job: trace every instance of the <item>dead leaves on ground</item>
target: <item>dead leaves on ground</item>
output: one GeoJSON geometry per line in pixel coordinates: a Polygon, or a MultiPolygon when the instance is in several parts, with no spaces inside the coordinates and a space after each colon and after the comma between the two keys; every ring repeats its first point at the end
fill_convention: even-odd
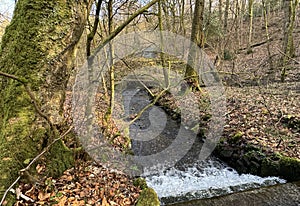
{"type": "Polygon", "coordinates": [[[295,128],[291,127],[283,121],[288,116],[292,116],[293,118],[300,119],[299,113],[300,103],[295,99],[299,99],[299,93],[292,93],[287,89],[291,86],[287,83],[285,84],[275,85],[268,85],[268,87],[243,87],[245,88],[228,87],[226,92],[227,94],[227,110],[230,111],[227,115],[227,124],[224,129],[223,137],[226,139],[232,139],[238,133],[242,133],[241,140],[264,149],[271,152],[279,152],[286,156],[300,158],[300,139],[299,128],[295,128]]]}
{"type": "Polygon", "coordinates": [[[68,205],[86,205],[109,206],[125,206],[134,205],[136,202],[140,192],[140,188],[134,186],[131,179],[121,172],[113,171],[104,168],[93,163],[86,166],[82,164],[77,168],[73,168],[66,171],[64,173],[59,179],[47,178],[43,185],[37,185],[21,184],[19,188],[22,194],[34,200],[34,202],[26,201],[21,198],[15,205],[21,206],[26,205],[55,205],[59,206],[68,205]]]}

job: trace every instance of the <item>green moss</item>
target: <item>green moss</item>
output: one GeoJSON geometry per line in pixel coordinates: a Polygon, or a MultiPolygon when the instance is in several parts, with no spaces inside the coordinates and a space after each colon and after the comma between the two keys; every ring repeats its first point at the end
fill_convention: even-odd
{"type": "Polygon", "coordinates": [[[47,169],[47,175],[54,177],[58,177],[59,176],[67,169],[73,166],[74,164],[75,159],[74,156],[74,152],[65,146],[63,142],[60,140],[59,140],[51,147],[50,154],[49,158],[47,162],[47,166],[46,171],[47,169]]]}
{"type": "Polygon", "coordinates": [[[245,157],[248,157],[249,159],[259,161],[263,159],[263,157],[264,159],[266,155],[260,150],[257,150],[255,147],[253,150],[249,151],[245,154],[245,157]]]}
{"type": "Polygon", "coordinates": [[[264,159],[262,163],[261,175],[264,176],[278,176],[283,178],[289,181],[296,181],[300,180],[300,160],[295,158],[286,157],[279,154],[276,154],[272,156],[264,159]]]}
{"type": "Polygon", "coordinates": [[[236,143],[241,139],[244,134],[243,132],[239,131],[234,134],[234,136],[229,140],[231,141],[229,142],[236,143]]]}
{"type": "MultiPolygon", "coordinates": [[[[65,26],[56,26],[62,24],[63,19],[68,19],[67,17],[71,15],[70,9],[66,9],[62,1],[53,0],[41,1],[37,2],[33,0],[26,0],[17,2],[15,15],[10,24],[7,28],[2,40],[1,50],[2,58],[6,60],[1,62],[1,68],[7,68],[6,72],[11,73],[26,79],[31,83],[34,88],[38,89],[39,86],[44,77],[36,75],[38,71],[37,68],[40,70],[45,69],[44,65],[48,63],[45,58],[49,59],[57,54],[53,51],[56,51],[60,48],[54,48],[57,44],[54,40],[58,40],[64,36],[64,32],[68,31],[69,24],[65,24],[65,26]]],[[[61,49],[64,45],[60,45],[61,49]]]]}
{"type": "Polygon", "coordinates": [[[160,202],[156,193],[153,188],[147,188],[143,190],[142,191],[139,198],[137,203],[136,206],[160,206],[160,202]]]}
{"type": "Polygon", "coordinates": [[[280,171],[282,175],[283,173],[287,180],[294,181],[300,180],[300,160],[295,158],[283,157],[282,156],[280,163],[280,171]]]}
{"type": "Polygon", "coordinates": [[[30,160],[34,158],[41,147],[40,143],[33,140],[37,140],[34,138],[32,138],[34,134],[34,129],[29,126],[33,123],[34,119],[33,120],[34,114],[30,108],[26,108],[25,110],[15,114],[15,118],[10,118],[1,132],[0,158],[1,160],[0,169],[1,173],[0,180],[0,191],[4,191],[10,182],[14,181],[14,177],[18,175],[18,171],[27,164],[28,164],[30,160]]]}
{"type": "Polygon", "coordinates": [[[224,51],[224,55],[223,56],[224,60],[233,60],[234,58],[234,54],[230,51],[226,49],[224,51]]]}
{"type": "Polygon", "coordinates": [[[136,178],[133,183],[135,185],[133,186],[140,187],[142,190],[148,188],[147,184],[144,178],[140,177],[138,178],[136,178]]]}
{"type": "Polygon", "coordinates": [[[4,206],[11,206],[15,205],[16,198],[15,195],[11,194],[13,193],[8,193],[8,194],[5,200],[6,200],[6,205],[4,206]]]}

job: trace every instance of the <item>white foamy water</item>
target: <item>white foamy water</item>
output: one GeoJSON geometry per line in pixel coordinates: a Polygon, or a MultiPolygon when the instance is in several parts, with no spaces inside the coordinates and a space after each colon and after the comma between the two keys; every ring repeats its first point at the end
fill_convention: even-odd
{"type": "Polygon", "coordinates": [[[267,177],[263,178],[258,176],[247,174],[239,174],[233,169],[216,160],[209,160],[197,164],[193,167],[189,168],[185,171],[181,171],[174,168],[168,169],[168,170],[155,175],[147,176],[146,179],[148,186],[153,188],[157,193],[160,198],[169,197],[187,196],[191,199],[196,199],[207,198],[231,193],[248,189],[257,188],[263,186],[273,185],[286,182],[286,181],[277,177],[267,177]]]}

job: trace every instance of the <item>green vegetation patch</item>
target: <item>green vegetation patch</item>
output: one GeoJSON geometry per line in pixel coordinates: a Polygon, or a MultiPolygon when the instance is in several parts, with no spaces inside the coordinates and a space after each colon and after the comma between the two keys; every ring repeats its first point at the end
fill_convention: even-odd
{"type": "Polygon", "coordinates": [[[143,190],[142,191],[139,198],[137,203],[136,206],[160,206],[160,202],[156,193],[153,188],[147,188],[143,190]]]}

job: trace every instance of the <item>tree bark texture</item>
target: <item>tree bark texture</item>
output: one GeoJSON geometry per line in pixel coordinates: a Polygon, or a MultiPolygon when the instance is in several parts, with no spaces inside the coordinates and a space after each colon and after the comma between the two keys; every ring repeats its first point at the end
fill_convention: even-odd
{"type": "MultiPolygon", "coordinates": [[[[202,0],[196,0],[195,3],[194,15],[192,24],[191,41],[202,47],[204,46],[203,24],[204,1],[202,0]]],[[[192,80],[197,82],[197,84],[199,84],[198,80],[198,76],[196,72],[194,71],[193,67],[196,53],[195,49],[192,45],[189,52],[188,60],[188,64],[186,68],[185,77],[192,80]]]]}
{"type": "MultiPolygon", "coordinates": [[[[31,91],[36,100],[36,106],[41,109],[38,114],[28,93],[20,82],[4,77],[0,77],[0,162],[0,198],[3,193],[18,175],[19,170],[24,167],[53,140],[58,137],[60,133],[67,129],[63,116],[63,104],[65,97],[65,90],[73,64],[76,44],[79,40],[83,31],[92,1],[58,0],[18,0],[11,23],[7,28],[3,37],[0,52],[0,71],[16,76],[24,81],[27,86],[31,91]]],[[[48,162],[47,171],[49,175],[57,175],[73,164],[73,153],[61,141],[54,144],[47,157],[48,162]]]]}

